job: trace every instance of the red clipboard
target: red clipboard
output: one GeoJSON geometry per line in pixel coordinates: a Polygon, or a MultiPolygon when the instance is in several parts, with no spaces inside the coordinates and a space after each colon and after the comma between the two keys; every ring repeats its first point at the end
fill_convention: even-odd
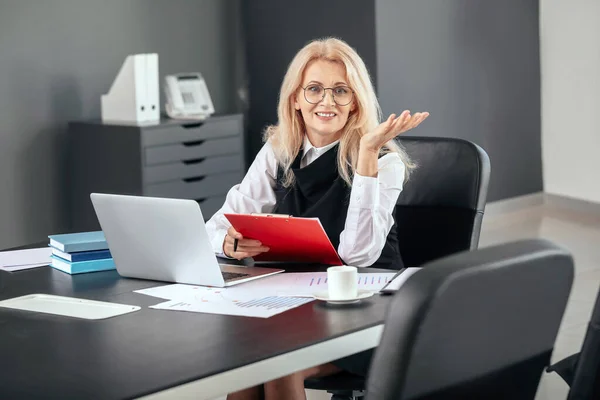
{"type": "Polygon", "coordinates": [[[237,214],[226,214],[225,216],[236,230],[246,238],[258,240],[270,250],[253,258],[258,261],[280,261],[295,262],[318,263],[332,265],[343,265],[336,251],[321,224],[318,218],[299,218],[283,215],[237,214]]]}

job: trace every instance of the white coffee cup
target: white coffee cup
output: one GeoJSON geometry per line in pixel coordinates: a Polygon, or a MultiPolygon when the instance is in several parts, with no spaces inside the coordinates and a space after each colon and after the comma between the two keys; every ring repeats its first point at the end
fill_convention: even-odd
{"type": "Polygon", "coordinates": [[[356,298],[358,294],[358,275],[356,267],[346,266],[336,266],[327,268],[327,274],[328,292],[330,300],[343,300],[356,298]]]}

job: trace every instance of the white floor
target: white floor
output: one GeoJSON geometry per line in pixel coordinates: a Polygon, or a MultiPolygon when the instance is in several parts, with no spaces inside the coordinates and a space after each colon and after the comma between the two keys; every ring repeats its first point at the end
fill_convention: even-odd
{"type": "MultiPolygon", "coordinates": [[[[543,205],[531,207],[520,211],[485,218],[481,234],[480,247],[484,247],[525,238],[546,238],[571,251],[574,256],[576,268],[575,281],[558,336],[552,361],[556,361],[576,352],[580,349],[586,329],[600,284],[600,215],[580,212],[543,205]]],[[[566,400],[568,387],[557,375],[544,373],[537,395],[535,400],[566,400]]],[[[323,392],[307,391],[308,400],[327,400],[331,397],[323,392]]]]}

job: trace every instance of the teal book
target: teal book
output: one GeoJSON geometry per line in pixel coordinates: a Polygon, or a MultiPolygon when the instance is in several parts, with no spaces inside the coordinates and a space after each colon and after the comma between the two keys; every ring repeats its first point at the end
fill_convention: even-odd
{"type": "Polygon", "coordinates": [[[69,253],[63,252],[51,246],[52,254],[63,259],[67,261],[74,262],[94,260],[111,258],[112,256],[109,250],[97,250],[91,251],[75,252],[69,253]]]}
{"type": "Polygon", "coordinates": [[[51,266],[54,268],[70,274],[74,274],[103,271],[115,269],[115,264],[113,259],[111,258],[96,260],[92,260],[76,262],[70,262],[53,255],[51,257],[51,266]]]}
{"type": "Polygon", "coordinates": [[[50,240],[50,246],[51,246],[63,252],[68,253],[99,250],[106,250],[108,247],[103,231],[94,231],[92,232],[84,232],[65,234],[52,235],[48,236],[50,240]]]}

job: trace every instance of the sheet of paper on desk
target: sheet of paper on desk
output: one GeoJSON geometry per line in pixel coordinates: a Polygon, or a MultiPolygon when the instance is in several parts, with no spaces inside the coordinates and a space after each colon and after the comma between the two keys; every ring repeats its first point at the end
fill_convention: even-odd
{"type": "Polygon", "coordinates": [[[201,299],[202,296],[210,294],[218,289],[214,288],[182,284],[169,284],[171,285],[160,286],[133,291],[137,293],[168,300],[188,300],[201,299]]]}
{"type": "Polygon", "coordinates": [[[149,308],[231,315],[267,318],[309,302],[313,300],[312,298],[294,298],[269,296],[264,293],[258,294],[251,290],[231,290],[242,288],[243,286],[232,288],[216,288],[179,284],[168,285],[134,291],[138,293],[170,300],[153,306],[149,308]]]}
{"type": "MultiPolygon", "coordinates": [[[[314,300],[310,298],[266,297],[242,301],[243,300],[233,300],[227,296],[220,298],[216,296],[206,296],[202,301],[186,300],[172,300],[149,307],[156,309],[185,311],[194,312],[229,315],[253,317],[268,318],[314,300]]],[[[221,292],[222,294],[227,292],[221,292]]]]}
{"type": "MultiPolygon", "coordinates": [[[[231,289],[278,296],[297,297],[312,297],[315,293],[325,291],[328,289],[326,272],[314,272],[312,273],[284,273],[265,278],[259,279],[233,287],[231,289]]],[[[393,271],[389,273],[362,273],[358,275],[358,290],[368,290],[377,292],[386,285],[395,274],[393,271]]]]}
{"type": "MultiPolygon", "coordinates": [[[[327,272],[318,272],[316,273],[285,273],[263,278],[226,288],[215,288],[181,284],[174,284],[143,289],[134,292],[163,299],[170,300],[150,307],[156,309],[185,311],[267,318],[309,302],[313,300],[313,294],[327,289],[327,272]]],[[[396,273],[369,273],[359,274],[358,281],[358,289],[378,291],[388,283],[396,273]]]]}
{"type": "Polygon", "coordinates": [[[397,291],[408,279],[408,278],[421,269],[422,268],[416,267],[411,267],[409,268],[408,268],[397,277],[394,279],[392,281],[385,289],[385,291],[397,291]]]}
{"type": "Polygon", "coordinates": [[[52,252],[50,247],[43,247],[45,248],[26,249],[0,252],[0,269],[11,271],[15,271],[23,269],[32,268],[50,264],[50,256],[52,252]]]}
{"type": "Polygon", "coordinates": [[[36,264],[24,265],[5,267],[0,267],[0,270],[11,272],[19,271],[29,269],[48,266],[49,264],[47,261],[46,263],[36,264]]]}
{"type": "MultiPolygon", "coordinates": [[[[284,273],[258,279],[220,290],[225,290],[231,295],[238,299],[249,300],[260,298],[277,296],[282,297],[312,297],[314,293],[327,290],[327,272],[317,272],[315,273],[284,273]]],[[[179,284],[173,284],[134,291],[138,293],[169,300],[193,300],[216,289],[198,286],[179,284]]],[[[369,273],[359,274],[358,281],[358,288],[363,290],[380,291],[396,273],[389,273],[369,273]]]]}

